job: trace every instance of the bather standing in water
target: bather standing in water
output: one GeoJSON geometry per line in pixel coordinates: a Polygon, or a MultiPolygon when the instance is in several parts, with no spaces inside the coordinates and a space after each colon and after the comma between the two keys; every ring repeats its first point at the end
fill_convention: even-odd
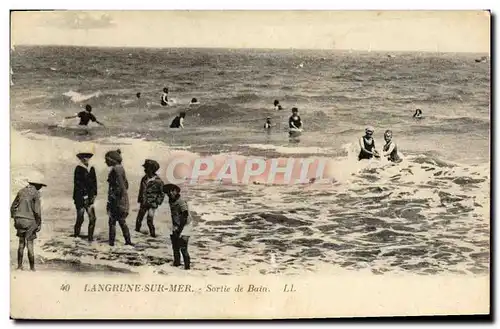
{"type": "Polygon", "coordinates": [[[382,156],[387,158],[390,162],[398,163],[402,161],[401,157],[399,155],[396,144],[392,139],[393,134],[391,130],[386,130],[384,134],[384,138],[386,142],[386,143],[383,148],[383,151],[382,156]]]}
{"type": "Polygon", "coordinates": [[[377,150],[375,148],[375,142],[373,137],[374,129],[374,128],[370,126],[365,129],[365,135],[359,139],[359,144],[361,149],[359,154],[358,156],[358,160],[369,159],[373,158],[375,155],[375,157],[379,157],[377,150]]]}

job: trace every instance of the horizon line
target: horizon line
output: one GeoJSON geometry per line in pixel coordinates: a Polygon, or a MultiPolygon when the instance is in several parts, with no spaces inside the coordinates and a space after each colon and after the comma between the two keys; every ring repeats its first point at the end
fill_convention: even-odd
{"type": "Polygon", "coordinates": [[[132,49],[218,49],[241,50],[288,50],[321,51],[344,52],[391,53],[451,53],[474,54],[486,54],[490,55],[492,51],[450,51],[416,50],[369,50],[346,48],[292,48],[294,47],[286,48],[277,48],[259,47],[247,48],[207,46],[186,46],[182,47],[170,46],[161,47],[155,46],[116,46],[112,45],[108,46],[84,45],[47,44],[11,44],[11,49],[17,47],[54,47],[81,48],[114,49],[118,48],[125,49],[129,48],[132,49]]]}

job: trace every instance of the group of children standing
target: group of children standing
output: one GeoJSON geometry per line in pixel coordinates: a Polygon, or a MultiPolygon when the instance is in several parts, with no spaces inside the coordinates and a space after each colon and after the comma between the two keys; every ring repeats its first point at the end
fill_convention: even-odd
{"type": "MultiPolygon", "coordinates": [[[[187,203],[181,196],[181,188],[174,184],[165,184],[157,174],[160,166],[156,160],[146,159],[143,165],[145,174],[140,183],[138,196],[139,210],[136,220],[135,231],[140,232],[143,219],[147,217],[147,224],[151,237],[157,237],[154,222],[155,211],[162,205],[166,194],[168,196],[172,220],[172,230],[170,234],[174,257],[173,266],[181,266],[181,253],[185,269],[190,269],[190,257],[188,251],[188,244],[189,238],[192,234],[192,220],[187,203]]],[[[41,211],[41,204],[39,190],[46,185],[39,179],[31,179],[26,187],[20,190],[11,206],[11,215],[19,238],[18,257],[18,269],[22,269],[24,249],[28,246],[28,256],[31,270],[35,270],[33,241],[37,238],[36,233],[40,231],[42,222],[41,211]]],[[[120,150],[113,150],[105,153],[105,163],[111,169],[108,175],[108,190],[107,207],[109,231],[109,245],[114,247],[116,235],[116,224],[120,225],[125,241],[125,245],[133,245],[130,232],[126,220],[130,211],[128,191],[129,186],[120,150]]],[[[96,173],[94,167],[89,164],[89,160],[93,157],[92,153],[85,152],[76,154],[80,162],[74,170],[74,180],[73,199],[76,210],[76,222],[74,228],[74,237],[80,237],[85,213],[87,213],[89,221],[87,238],[89,242],[93,242],[96,219],[94,203],[98,194],[96,173]]]]}

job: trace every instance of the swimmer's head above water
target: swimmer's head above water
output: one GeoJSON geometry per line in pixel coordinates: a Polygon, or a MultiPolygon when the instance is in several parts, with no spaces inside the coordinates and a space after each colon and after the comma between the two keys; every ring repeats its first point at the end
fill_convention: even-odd
{"type": "Polygon", "coordinates": [[[388,142],[392,140],[392,138],[393,134],[391,130],[386,130],[384,134],[384,138],[386,142],[388,142]]]}
{"type": "Polygon", "coordinates": [[[274,106],[280,105],[279,104],[279,100],[275,100],[274,102],[274,106]]]}
{"type": "Polygon", "coordinates": [[[136,97],[139,98],[141,97],[141,93],[139,91],[137,94],[136,92],[136,97]]]}
{"type": "Polygon", "coordinates": [[[372,126],[368,126],[367,128],[366,126],[365,132],[366,136],[370,136],[370,137],[372,136],[374,132],[374,128],[372,126]]]}
{"type": "Polygon", "coordinates": [[[164,93],[168,93],[168,88],[166,87],[162,89],[164,90],[163,91],[164,93]]]}
{"type": "Polygon", "coordinates": [[[413,116],[414,117],[421,117],[423,114],[422,110],[417,108],[413,116]]]}

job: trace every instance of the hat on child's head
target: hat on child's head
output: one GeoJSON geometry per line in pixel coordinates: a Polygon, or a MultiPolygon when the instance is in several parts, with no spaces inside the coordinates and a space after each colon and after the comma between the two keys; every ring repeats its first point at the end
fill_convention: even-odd
{"type": "Polygon", "coordinates": [[[159,163],[157,161],[149,159],[146,159],[143,165],[143,167],[151,169],[154,172],[158,171],[158,170],[160,167],[159,163]]]}
{"type": "Polygon", "coordinates": [[[166,193],[170,191],[175,190],[178,192],[182,191],[181,190],[181,189],[178,185],[172,184],[165,184],[163,187],[163,192],[166,193]]]}
{"type": "Polygon", "coordinates": [[[89,159],[93,157],[93,153],[87,152],[81,152],[76,155],[78,157],[76,158],[82,159],[87,158],[89,159]]]}
{"type": "Polygon", "coordinates": [[[38,185],[46,187],[47,185],[44,183],[45,179],[43,175],[39,173],[32,173],[29,178],[28,181],[28,183],[34,185],[38,185]]]}
{"type": "Polygon", "coordinates": [[[121,152],[118,148],[117,150],[109,151],[105,154],[105,157],[110,159],[118,163],[121,163],[123,159],[122,160],[121,152]]]}

